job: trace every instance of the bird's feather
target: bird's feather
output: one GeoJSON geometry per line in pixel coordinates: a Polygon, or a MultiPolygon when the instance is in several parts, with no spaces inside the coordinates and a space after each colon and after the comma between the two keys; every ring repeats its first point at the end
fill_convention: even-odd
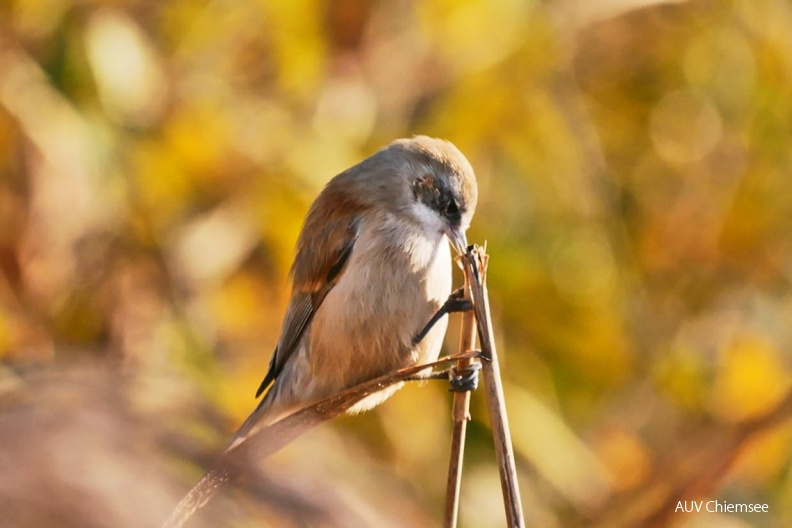
{"type": "Polygon", "coordinates": [[[265,376],[256,393],[256,398],[267,389],[282,371],[285,365],[298,347],[306,329],[328,293],[335,285],[342,274],[353,250],[358,235],[359,213],[362,209],[362,204],[350,199],[333,186],[331,182],[320,195],[310,210],[297,244],[297,255],[291,271],[293,292],[287,309],[278,343],[265,376]],[[328,207],[327,203],[334,203],[336,207],[328,207]]]}

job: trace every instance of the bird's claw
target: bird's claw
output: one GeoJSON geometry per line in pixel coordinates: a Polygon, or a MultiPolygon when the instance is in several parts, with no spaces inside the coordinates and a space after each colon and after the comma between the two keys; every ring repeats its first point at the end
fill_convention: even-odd
{"type": "Polygon", "coordinates": [[[476,362],[462,368],[455,366],[450,368],[448,374],[449,374],[450,392],[469,392],[477,389],[479,380],[478,373],[482,367],[480,363],[476,362]]]}
{"type": "Polygon", "coordinates": [[[446,301],[432,317],[422,330],[413,337],[413,345],[420,343],[439,320],[444,316],[448,314],[468,311],[472,309],[473,305],[471,300],[464,298],[464,292],[463,288],[459,288],[451,293],[446,301]]]}

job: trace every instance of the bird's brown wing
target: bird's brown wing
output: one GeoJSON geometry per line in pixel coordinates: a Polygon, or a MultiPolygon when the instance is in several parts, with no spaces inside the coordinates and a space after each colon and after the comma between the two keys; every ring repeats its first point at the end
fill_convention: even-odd
{"type": "Polygon", "coordinates": [[[298,241],[295,263],[291,269],[293,288],[292,296],[288,306],[277,347],[270,362],[269,369],[256,393],[257,398],[276,379],[297,348],[307,327],[326,296],[339,280],[352,253],[358,233],[360,205],[333,196],[332,187],[328,187],[319,197],[309,212],[306,222],[298,241]],[[335,207],[325,207],[329,203],[335,203],[335,207]]]}

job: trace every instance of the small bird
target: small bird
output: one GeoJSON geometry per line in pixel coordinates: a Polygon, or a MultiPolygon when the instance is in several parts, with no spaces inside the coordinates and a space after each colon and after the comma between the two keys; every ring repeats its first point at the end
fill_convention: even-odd
{"type": "MultiPolygon", "coordinates": [[[[451,257],[446,238],[460,255],[467,250],[466,232],[477,204],[477,185],[472,166],[460,151],[448,141],[421,136],[396,141],[331,179],[311,206],[297,242],[296,255],[290,273],[292,292],[277,345],[256,397],[269,388],[262,401],[233,437],[230,450],[255,431],[296,411],[353,386],[401,368],[428,362],[438,358],[447,324],[446,318],[433,326],[418,344],[415,338],[450,295],[452,278],[451,257]]],[[[364,398],[347,412],[354,413],[372,408],[390,397],[403,384],[398,384],[364,398]]]]}

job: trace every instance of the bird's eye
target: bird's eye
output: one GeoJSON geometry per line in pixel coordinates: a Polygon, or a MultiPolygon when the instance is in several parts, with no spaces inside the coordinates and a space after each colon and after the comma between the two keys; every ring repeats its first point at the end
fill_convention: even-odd
{"type": "Polygon", "coordinates": [[[455,200],[452,200],[447,204],[445,213],[448,215],[458,215],[460,212],[459,208],[455,200]]]}

